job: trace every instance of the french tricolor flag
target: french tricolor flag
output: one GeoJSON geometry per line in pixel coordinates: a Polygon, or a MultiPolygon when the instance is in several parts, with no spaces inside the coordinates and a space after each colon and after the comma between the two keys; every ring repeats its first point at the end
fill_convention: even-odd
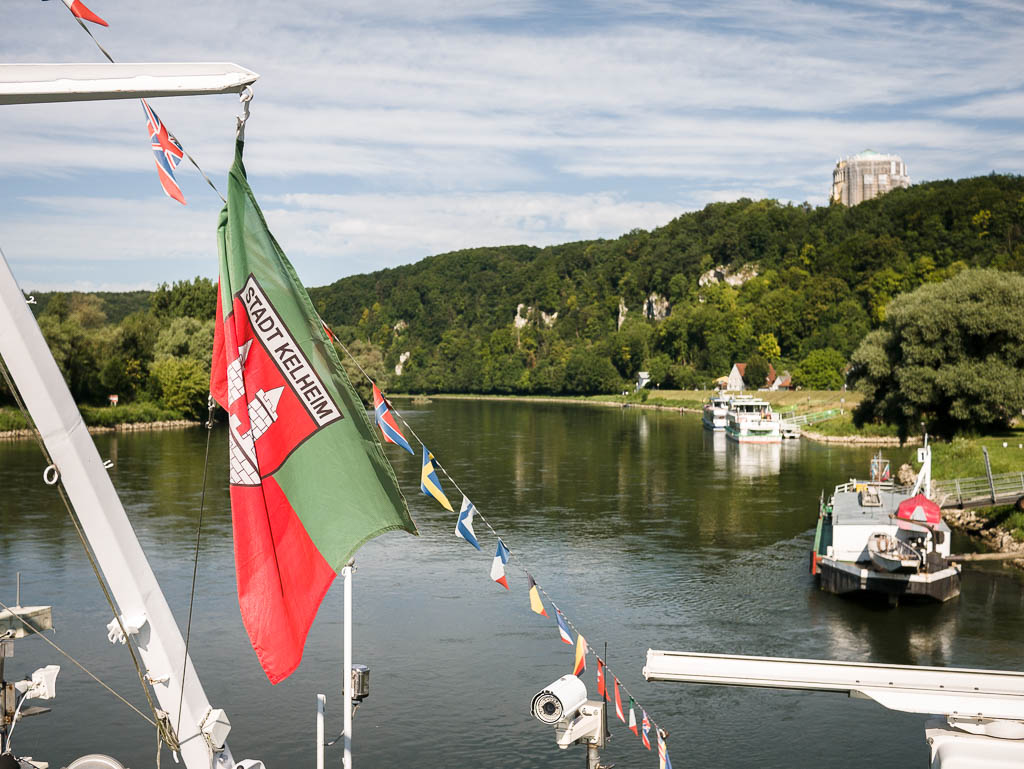
{"type": "Polygon", "coordinates": [[[76,18],[95,23],[104,26],[109,26],[107,22],[92,11],[80,0],[63,0],[64,3],[76,18]]]}
{"type": "Polygon", "coordinates": [[[492,562],[490,573],[492,580],[503,586],[508,590],[509,586],[505,575],[504,566],[509,561],[510,552],[499,537],[497,544],[497,548],[496,553],[492,562]]]}
{"type": "Polygon", "coordinates": [[[556,610],[556,618],[560,637],[563,642],[572,646],[573,641],[565,619],[560,610],[556,610]]]}

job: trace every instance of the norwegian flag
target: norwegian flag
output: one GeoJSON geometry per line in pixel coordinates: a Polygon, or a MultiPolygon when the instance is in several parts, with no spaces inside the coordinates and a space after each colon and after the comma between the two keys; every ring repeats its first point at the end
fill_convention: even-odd
{"type": "Polygon", "coordinates": [[[164,191],[170,197],[185,205],[185,200],[182,192],[175,179],[173,172],[175,168],[185,155],[179,142],[171,135],[144,98],[141,100],[147,120],[147,127],[151,140],[151,147],[153,151],[160,181],[164,191]]]}
{"type": "Polygon", "coordinates": [[[648,737],[651,727],[646,711],[642,710],[642,717],[641,738],[643,743],[647,750],[651,750],[651,745],[648,737]]]}
{"type": "Polygon", "coordinates": [[[88,21],[104,26],[109,26],[107,22],[92,11],[80,0],[63,0],[64,3],[75,17],[83,20],[88,21]]]}

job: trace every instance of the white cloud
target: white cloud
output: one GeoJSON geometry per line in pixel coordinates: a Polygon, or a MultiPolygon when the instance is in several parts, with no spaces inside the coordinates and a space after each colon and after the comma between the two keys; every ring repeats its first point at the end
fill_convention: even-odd
{"type": "MultiPolygon", "coordinates": [[[[998,0],[958,4],[928,0],[868,0],[854,4],[744,0],[618,3],[601,0],[558,8],[538,0],[458,0],[446,4],[406,0],[309,0],[299,5],[263,0],[177,3],[176,13],[190,20],[188,35],[153,35],[154,7],[125,0],[105,0],[102,11],[113,26],[96,34],[120,60],[234,60],[261,73],[247,131],[246,161],[256,190],[298,267],[308,262],[314,282],[465,246],[522,242],[544,244],[659,225],[685,208],[746,195],[821,202],[835,159],[868,147],[902,154],[915,180],[1021,169],[1024,141],[1004,120],[1022,118],[1021,15],[998,0]]],[[[191,258],[208,250],[218,202],[189,168],[178,172],[191,205],[183,212],[158,195],[138,104],[105,103],[0,108],[0,224],[12,226],[3,234],[40,255],[130,264],[134,253],[152,261],[191,258]],[[101,198],[88,218],[42,203],[45,197],[84,206],[80,195],[92,188],[101,198]],[[41,243],[30,232],[53,227],[53,240],[41,243]]],[[[97,54],[62,6],[36,3],[9,8],[0,35],[0,61],[94,60],[97,54]]],[[[160,115],[221,187],[233,151],[234,97],[154,100],[160,115]]]]}

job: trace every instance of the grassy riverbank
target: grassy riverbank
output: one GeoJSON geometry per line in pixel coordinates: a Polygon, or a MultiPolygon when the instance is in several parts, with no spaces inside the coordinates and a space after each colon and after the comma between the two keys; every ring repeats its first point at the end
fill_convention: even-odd
{"type": "MultiPolygon", "coordinates": [[[[178,411],[162,407],[152,403],[142,402],[109,407],[103,407],[80,405],[79,409],[86,424],[91,427],[114,427],[121,424],[142,424],[183,420],[184,416],[178,411]]],[[[22,413],[17,408],[3,407],[0,410],[0,433],[10,431],[27,429],[29,425],[22,413]]]]}

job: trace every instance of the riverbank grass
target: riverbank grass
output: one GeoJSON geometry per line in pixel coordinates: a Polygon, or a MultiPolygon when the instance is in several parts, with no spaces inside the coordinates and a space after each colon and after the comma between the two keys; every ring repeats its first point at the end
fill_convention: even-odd
{"type": "MultiPolygon", "coordinates": [[[[113,406],[98,406],[80,405],[79,409],[86,424],[91,427],[114,427],[120,424],[138,424],[182,420],[184,417],[181,412],[163,407],[151,402],[138,402],[113,406]]],[[[29,425],[21,411],[16,408],[0,407],[0,432],[28,429],[29,425]]]]}
{"type": "Polygon", "coordinates": [[[1008,473],[1024,472],[1024,428],[1016,428],[999,435],[971,438],[956,438],[949,442],[937,442],[933,444],[932,474],[935,479],[948,479],[982,477],[986,476],[983,447],[988,449],[992,473],[996,475],[1008,473]]]}

